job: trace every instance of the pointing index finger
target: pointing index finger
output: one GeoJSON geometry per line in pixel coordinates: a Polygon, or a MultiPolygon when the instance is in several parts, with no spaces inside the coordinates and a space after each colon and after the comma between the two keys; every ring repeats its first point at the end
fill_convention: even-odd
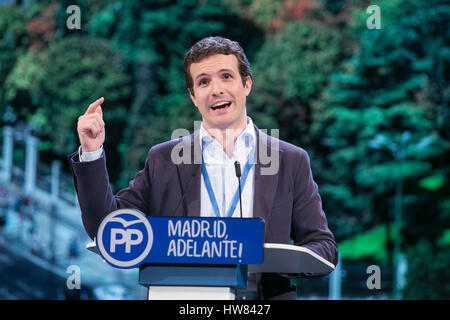
{"type": "Polygon", "coordinates": [[[102,104],[104,100],[104,97],[101,97],[90,105],[87,110],[86,109],[85,115],[87,114],[94,113],[98,106],[102,104]]]}

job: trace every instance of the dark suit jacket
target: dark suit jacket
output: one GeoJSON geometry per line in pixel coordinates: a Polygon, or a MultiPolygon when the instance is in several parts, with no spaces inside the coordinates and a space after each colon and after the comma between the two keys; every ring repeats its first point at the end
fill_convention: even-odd
{"type": "MultiPolygon", "coordinates": [[[[114,195],[109,184],[109,180],[104,152],[100,159],[90,162],[79,162],[78,151],[68,156],[80,205],[84,227],[91,238],[95,237],[100,223],[108,213],[121,208],[135,208],[151,216],[187,216],[196,217],[200,215],[201,171],[197,170],[186,193],[184,200],[175,212],[178,203],[194,170],[195,163],[201,163],[201,152],[197,131],[181,140],[172,140],[155,146],[150,149],[143,169],[139,171],[126,188],[114,195]],[[191,148],[191,162],[176,165],[171,159],[172,150],[175,146],[191,148]]],[[[329,261],[336,265],[338,256],[336,243],[332,234],[327,225],[326,217],[322,209],[321,199],[311,173],[309,157],[303,149],[267,135],[255,126],[258,147],[266,148],[267,155],[279,150],[279,171],[272,175],[261,174],[261,170],[264,166],[257,151],[255,170],[253,213],[254,217],[265,218],[265,243],[290,243],[291,237],[296,245],[307,247],[329,261]],[[278,142],[278,149],[273,148],[272,142],[278,142]]],[[[271,298],[290,291],[290,279],[269,273],[258,277],[258,288],[262,298],[271,298]]]]}

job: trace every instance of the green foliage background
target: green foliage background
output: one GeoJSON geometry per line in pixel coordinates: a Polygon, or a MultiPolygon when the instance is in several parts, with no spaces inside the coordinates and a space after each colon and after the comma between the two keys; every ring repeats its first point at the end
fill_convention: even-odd
{"type": "Polygon", "coordinates": [[[41,141],[40,149],[46,153],[45,159],[63,158],[78,147],[76,121],[91,102],[101,96],[106,97],[103,107],[107,130],[106,150],[111,181],[116,190],[126,186],[141,167],[151,146],[169,139],[174,128],[186,128],[192,132],[194,120],[202,120],[189,98],[184,82],[182,57],[194,42],[208,35],[220,35],[240,41],[251,63],[254,76],[252,92],[248,100],[248,113],[260,128],[279,128],[281,138],[307,150],[311,158],[312,171],[318,185],[330,226],[342,248],[343,259],[357,260],[368,257],[384,263],[392,258],[392,240],[400,233],[403,239],[403,251],[409,253],[408,298],[449,298],[449,286],[439,286],[439,280],[424,276],[433,272],[448,273],[448,235],[450,223],[449,144],[450,136],[449,80],[450,56],[450,5],[445,0],[413,1],[390,0],[376,1],[336,0],[206,0],[50,1],[46,0],[22,5],[0,5],[0,114],[13,109],[19,122],[27,122],[41,141]],[[400,180],[403,188],[403,225],[399,233],[393,223],[396,186],[400,180]],[[81,8],[81,30],[68,30],[66,7],[74,4],[81,8]],[[381,12],[381,29],[370,30],[366,26],[368,5],[379,5],[381,12]],[[433,253],[435,264],[422,265],[419,256],[427,257],[433,253]],[[425,282],[431,289],[421,290],[425,282]]]}

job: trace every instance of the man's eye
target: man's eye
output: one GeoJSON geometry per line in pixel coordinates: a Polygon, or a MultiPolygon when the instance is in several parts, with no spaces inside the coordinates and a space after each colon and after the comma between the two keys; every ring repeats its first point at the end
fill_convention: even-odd
{"type": "Polygon", "coordinates": [[[225,74],[222,76],[226,79],[230,79],[233,77],[229,74],[225,74]]]}
{"type": "Polygon", "coordinates": [[[208,81],[205,79],[203,79],[199,81],[198,84],[199,86],[206,85],[208,81]]]}

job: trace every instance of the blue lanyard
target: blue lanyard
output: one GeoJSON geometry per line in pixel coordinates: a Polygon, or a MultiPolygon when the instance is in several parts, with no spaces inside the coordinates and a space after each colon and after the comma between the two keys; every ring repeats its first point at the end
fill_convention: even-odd
{"type": "MultiPolygon", "coordinates": [[[[203,149],[202,152],[202,163],[201,165],[202,173],[209,197],[216,216],[216,217],[220,218],[221,216],[218,206],[217,202],[210,180],[204,161],[203,154],[203,149]]],[[[241,177],[241,185],[243,190],[250,170],[253,164],[255,147],[253,147],[246,164],[245,165],[244,170],[241,177]]],[[[227,213],[226,217],[230,218],[233,214],[239,200],[239,186],[236,191],[230,207],[227,213]]]]}

